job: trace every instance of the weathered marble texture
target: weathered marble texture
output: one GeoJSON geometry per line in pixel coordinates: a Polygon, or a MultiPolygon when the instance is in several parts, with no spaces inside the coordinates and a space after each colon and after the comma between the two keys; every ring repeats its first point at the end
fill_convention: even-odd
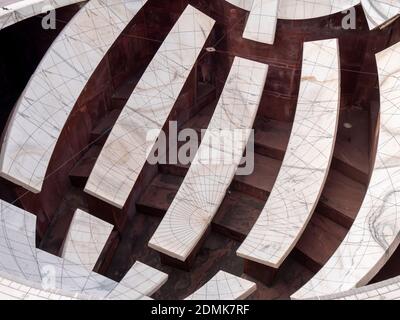
{"type": "Polygon", "coordinates": [[[35,262],[30,257],[35,256],[36,250],[35,238],[36,232],[36,219],[35,215],[25,214],[23,210],[17,208],[3,201],[0,201],[0,213],[1,217],[0,224],[2,226],[0,230],[0,269],[8,274],[12,274],[26,278],[27,280],[31,279],[31,275],[37,275],[36,281],[40,281],[39,271],[35,262]]]}
{"type": "Polygon", "coordinates": [[[10,204],[0,201],[1,210],[0,249],[0,271],[4,274],[8,275],[12,278],[20,279],[27,281],[41,284],[48,280],[54,282],[54,287],[60,289],[75,293],[90,294],[90,290],[94,293],[104,290],[107,294],[117,283],[99,275],[91,274],[85,268],[75,264],[69,263],[58,257],[49,254],[36,248],[35,241],[36,217],[10,204]],[[49,271],[54,277],[46,277],[49,271]]]}
{"type": "Polygon", "coordinates": [[[232,3],[231,4],[248,11],[250,11],[252,7],[253,3],[254,0],[225,0],[230,3],[232,3]]]}
{"type": "Polygon", "coordinates": [[[397,277],[390,279],[373,284],[362,287],[349,290],[341,293],[324,296],[317,297],[313,297],[312,300],[400,300],[400,277],[397,277]]]}
{"type": "Polygon", "coordinates": [[[282,19],[295,20],[316,18],[333,14],[344,11],[361,3],[368,22],[369,28],[372,29],[382,26],[391,21],[400,14],[400,4],[398,0],[225,0],[228,2],[250,12],[245,32],[244,37],[253,40],[264,42],[269,44],[273,44],[277,18],[282,19]],[[278,8],[274,8],[277,4],[278,8]],[[258,32],[257,28],[261,29],[258,32]]]}
{"type": "Polygon", "coordinates": [[[186,260],[202,237],[219,207],[234,176],[245,149],[258,108],[265,83],[268,69],[267,65],[245,59],[236,57],[218,103],[201,144],[178,192],[162,221],[149,243],[150,247],[165,254],[182,261],[186,260]],[[222,141],[222,143],[213,143],[216,141],[222,141]]]}
{"type": "Polygon", "coordinates": [[[236,6],[245,10],[250,11],[246,24],[243,37],[247,39],[272,45],[274,43],[277,21],[278,9],[280,0],[225,0],[228,2],[236,6]]]}
{"type": "Polygon", "coordinates": [[[11,4],[23,1],[24,0],[0,0],[0,6],[3,7],[4,7],[11,4]]]}
{"type": "Polygon", "coordinates": [[[400,14],[400,4],[398,0],[310,0],[280,0],[280,3],[278,13],[278,18],[283,19],[305,19],[321,17],[339,12],[345,11],[361,2],[370,30],[384,25],[392,20],[400,14]]]}
{"type": "Polygon", "coordinates": [[[308,42],[304,43],[302,71],[299,95],[294,122],[287,149],[281,168],[270,195],[257,221],[237,252],[238,256],[275,268],[279,267],[298,241],[312,215],[324,186],[331,162],[336,136],[340,103],[340,75],[338,41],[334,39],[320,41],[308,42]]]}
{"type": "MultiPolygon", "coordinates": [[[[166,274],[137,262],[120,283],[114,281],[89,270],[84,266],[53,255],[36,248],[35,241],[36,217],[29,213],[12,205],[0,200],[0,277],[4,280],[2,293],[6,295],[8,291],[6,287],[10,285],[7,280],[21,285],[21,291],[30,288],[38,290],[49,291],[49,294],[60,291],[68,293],[68,297],[77,297],[99,299],[148,299],[148,294],[154,293],[155,288],[159,288],[166,280],[166,274]]],[[[16,293],[10,289],[10,293],[17,297],[16,293]]]]}
{"type": "Polygon", "coordinates": [[[141,293],[146,296],[150,296],[154,294],[168,279],[168,275],[156,269],[150,267],[140,262],[136,262],[131,268],[114,290],[107,296],[108,299],[119,300],[133,300],[137,299],[137,292],[141,293]]]}
{"type": "Polygon", "coordinates": [[[278,19],[307,19],[320,17],[333,14],[339,12],[346,10],[360,3],[360,0],[280,0],[278,12],[278,19]]]}
{"type": "Polygon", "coordinates": [[[374,29],[383,25],[393,20],[393,18],[398,17],[400,13],[400,0],[361,0],[361,3],[368,22],[369,28],[374,29]]]}
{"type": "Polygon", "coordinates": [[[279,0],[254,0],[249,15],[243,35],[244,38],[272,45],[274,43],[277,21],[278,8],[279,4],[279,0]]]}
{"type": "Polygon", "coordinates": [[[203,286],[191,295],[184,300],[240,300],[245,299],[253,293],[256,289],[256,284],[252,282],[228,273],[223,271],[219,271],[216,275],[203,286]]]}
{"type": "Polygon", "coordinates": [[[314,277],[292,296],[292,298],[301,299],[337,293],[367,284],[386,262],[397,247],[400,239],[400,217],[398,193],[400,189],[400,133],[399,129],[400,113],[400,42],[376,55],[378,68],[380,91],[380,113],[379,134],[376,157],[370,182],[367,193],[357,216],[352,226],[344,240],[334,254],[325,265],[314,277]]]}
{"type": "Polygon", "coordinates": [[[174,105],[214,25],[215,21],[195,8],[189,5],[184,11],[147,68],[122,111],[111,132],[90,176],[85,188],[86,192],[119,208],[123,207],[147,159],[148,154],[154,145],[158,136],[174,105]]]}
{"type": "Polygon", "coordinates": [[[0,2],[0,30],[23,20],[37,15],[46,12],[50,7],[55,9],[63,7],[69,5],[85,1],[86,0],[19,0],[9,0],[11,1],[0,2]]]}
{"type": "Polygon", "coordinates": [[[36,193],[40,192],[51,156],[59,136],[72,109],[90,77],[108,50],[123,30],[146,2],[146,0],[92,0],[79,11],[63,30],[51,46],[34,73],[14,109],[8,125],[1,152],[1,176],[36,193]]]}
{"type": "Polygon", "coordinates": [[[87,300],[91,299],[91,297],[78,294],[71,294],[67,292],[61,290],[55,289],[50,289],[44,290],[41,286],[36,283],[26,281],[22,281],[21,279],[16,280],[12,280],[9,276],[4,277],[0,276],[0,300],[79,300],[87,300]]]}
{"type": "Polygon", "coordinates": [[[69,261],[85,266],[89,270],[93,269],[110,235],[114,226],[77,208],[74,214],[67,236],[64,243],[62,257],[69,261]]]}

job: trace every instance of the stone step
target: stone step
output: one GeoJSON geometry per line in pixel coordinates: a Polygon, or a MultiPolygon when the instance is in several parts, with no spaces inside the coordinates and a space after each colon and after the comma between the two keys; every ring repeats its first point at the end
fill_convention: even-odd
{"type": "Polygon", "coordinates": [[[292,253],[293,256],[299,260],[311,270],[314,272],[318,272],[321,267],[326,263],[336,250],[347,234],[347,229],[331,220],[318,212],[315,212],[298,242],[295,249],[292,253]]]}
{"type": "Polygon", "coordinates": [[[69,172],[69,178],[73,186],[80,188],[84,188],[92,170],[101,151],[102,147],[96,144],[91,146],[88,150],[77,163],[73,169],[69,172]]]}
{"type": "Polygon", "coordinates": [[[317,211],[325,215],[346,228],[350,228],[359,210],[366,192],[366,186],[356,181],[351,179],[340,172],[336,170],[332,170],[329,174],[319,202],[317,207],[317,211]]]}
{"type": "MultiPolygon", "coordinates": [[[[349,228],[358,212],[366,191],[365,185],[349,178],[339,171],[331,168],[318,204],[318,211],[345,227],[349,228]]],[[[272,189],[280,168],[281,162],[275,159],[257,154],[255,154],[254,163],[254,172],[247,176],[235,176],[231,185],[231,189],[261,200],[265,203],[272,189]]],[[[190,165],[183,165],[179,164],[171,165],[167,164],[165,165],[160,165],[160,172],[177,176],[184,177],[190,165]]]]}
{"type": "Polygon", "coordinates": [[[183,180],[181,177],[172,175],[164,174],[160,174],[155,177],[151,183],[146,189],[136,204],[137,211],[144,213],[157,216],[163,216],[168,209],[174,198],[183,180]]]}
{"type": "MultiPolygon", "coordinates": [[[[352,110],[340,115],[337,137],[332,164],[334,168],[356,181],[367,185],[369,178],[369,142],[368,133],[369,131],[368,112],[360,110],[352,110]]],[[[292,125],[286,122],[259,118],[255,123],[255,152],[281,160],[283,159],[290,135],[292,125]]]]}

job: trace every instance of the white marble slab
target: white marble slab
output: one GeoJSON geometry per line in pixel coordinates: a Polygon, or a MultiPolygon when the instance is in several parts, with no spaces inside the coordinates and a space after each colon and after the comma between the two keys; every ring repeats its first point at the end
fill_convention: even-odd
{"type": "Polygon", "coordinates": [[[147,0],[114,0],[110,1],[92,0],[79,11],[58,36],[45,55],[14,108],[12,116],[9,121],[1,152],[1,176],[36,193],[40,192],[51,156],[59,136],[72,109],[90,77],[108,50],[123,30],[147,0]]]}
{"type": "Polygon", "coordinates": [[[30,0],[14,1],[10,0],[4,4],[0,3],[0,30],[12,25],[25,19],[47,12],[49,8],[57,9],[69,5],[85,1],[86,0],[30,0]]]}
{"type": "Polygon", "coordinates": [[[221,203],[238,167],[248,140],[258,108],[267,76],[268,65],[236,57],[234,61],[224,88],[207,130],[198,151],[176,196],[155,233],[149,243],[150,247],[165,254],[180,260],[185,261],[205,232],[221,203]],[[215,140],[223,142],[214,144],[215,140]]]}
{"type": "Polygon", "coordinates": [[[105,291],[104,294],[111,290],[116,284],[115,282],[99,275],[91,274],[84,267],[74,264],[55,256],[49,254],[36,248],[35,243],[36,217],[29,213],[3,201],[0,201],[1,214],[0,225],[0,272],[9,276],[36,283],[42,284],[50,267],[54,274],[54,278],[55,288],[81,293],[88,287],[88,293],[96,288],[100,288],[99,291],[105,291]]]}
{"type": "Polygon", "coordinates": [[[3,201],[0,201],[0,299],[36,299],[48,299],[52,300],[67,299],[76,299],[78,295],[76,296],[66,292],[60,293],[60,290],[44,290],[41,286],[41,281],[40,270],[37,265],[35,241],[36,219],[34,215],[28,214],[22,210],[3,201]]]}
{"type": "Polygon", "coordinates": [[[226,0],[226,2],[228,2],[240,8],[245,10],[250,11],[253,5],[253,1],[255,0],[226,0]]]}
{"type": "MultiPolygon", "coordinates": [[[[99,298],[103,298],[118,285],[112,280],[94,272],[89,271],[85,267],[48,253],[37,248],[35,263],[36,262],[40,271],[40,279],[39,283],[46,285],[54,286],[54,288],[65,290],[73,294],[75,293],[93,296],[99,298]]],[[[34,279],[26,279],[31,281],[34,279]]]]}
{"type": "Polygon", "coordinates": [[[370,29],[374,29],[385,25],[389,22],[393,21],[393,19],[399,16],[400,12],[400,0],[360,0],[370,29]]]}
{"type": "Polygon", "coordinates": [[[11,281],[5,278],[0,278],[0,300],[77,300],[72,297],[64,296],[43,290],[33,288],[29,286],[24,285],[14,281],[11,281]]]}
{"type": "Polygon", "coordinates": [[[250,12],[245,28],[243,35],[243,38],[272,45],[274,43],[277,21],[278,8],[279,4],[279,0],[254,0],[250,12]]]}
{"type": "Polygon", "coordinates": [[[390,279],[373,284],[358,288],[355,288],[341,293],[324,296],[315,297],[310,300],[400,300],[400,277],[396,277],[390,279]]]}
{"type": "Polygon", "coordinates": [[[148,300],[147,292],[151,294],[165,283],[166,279],[166,275],[159,271],[139,263],[135,264],[124,278],[119,283],[94,272],[90,272],[82,266],[52,255],[38,249],[38,263],[42,271],[47,267],[54,268],[54,273],[56,277],[56,287],[74,294],[76,293],[92,297],[96,299],[121,300],[148,300]],[[151,276],[155,277],[150,281],[151,276]]]}
{"type": "Polygon", "coordinates": [[[67,236],[64,243],[62,257],[72,262],[83,265],[89,270],[93,269],[110,235],[113,229],[113,225],[106,222],[79,209],[77,209],[74,214],[67,236]]]}
{"type": "Polygon", "coordinates": [[[298,241],[312,215],[324,186],[332,158],[336,135],[340,103],[340,75],[338,42],[335,38],[327,40],[304,43],[302,71],[299,95],[293,127],[284,159],[280,170],[270,195],[257,221],[245,240],[237,251],[238,256],[275,268],[279,267],[298,241]]]}
{"type": "Polygon", "coordinates": [[[91,297],[78,294],[71,294],[67,292],[61,290],[55,289],[50,289],[44,290],[41,286],[36,283],[25,281],[21,281],[21,279],[16,280],[10,279],[9,275],[4,277],[0,276],[0,300],[87,300],[91,299],[91,297]]]}
{"type": "Polygon", "coordinates": [[[400,133],[399,129],[400,117],[400,43],[397,44],[376,55],[377,60],[380,89],[380,116],[378,146],[372,175],[366,195],[358,214],[349,232],[337,250],[325,265],[314,277],[292,296],[292,298],[301,299],[337,293],[367,284],[386,262],[397,247],[400,240],[400,202],[398,195],[400,188],[400,133]]]}
{"type": "Polygon", "coordinates": [[[300,19],[307,19],[320,17],[330,15],[335,13],[344,11],[360,3],[360,0],[280,0],[278,12],[278,19],[287,19],[291,20],[300,19]]]}
{"type": "Polygon", "coordinates": [[[160,132],[174,105],[213,27],[216,22],[192,6],[188,5],[152,60],[133,92],[115,124],[90,176],[85,188],[86,192],[119,208],[123,207],[135,183],[137,178],[146,162],[148,154],[156,142],[157,135],[148,135],[149,133],[160,132]]]}
{"type": "MultiPolygon", "coordinates": [[[[18,299],[27,290],[33,289],[43,291],[41,294],[46,298],[46,293],[82,299],[149,299],[147,295],[153,294],[167,279],[167,275],[157,270],[137,262],[119,284],[112,280],[89,270],[82,264],[73,262],[53,255],[35,248],[36,217],[29,213],[12,205],[0,200],[0,295],[12,294],[18,299]],[[16,291],[5,288],[12,285],[16,291]]],[[[53,298],[62,298],[56,296],[53,298]]]]}
{"type": "Polygon", "coordinates": [[[228,273],[223,271],[219,271],[216,275],[203,286],[191,295],[184,300],[240,300],[245,299],[253,293],[256,289],[256,284],[252,282],[228,273]]]}
{"type": "Polygon", "coordinates": [[[25,0],[0,0],[0,6],[2,7],[6,7],[8,5],[19,2],[24,1],[25,0]]]}
{"type": "MultiPolygon", "coordinates": [[[[326,16],[347,10],[359,4],[361,0],[279,0],[277,14],[277,19],[298,20],[316,18],[326,16]]],[[[225,0],[228,2],[244,10],[251,11],[253,6],[260,6],[256,3],[263,3],[274,2],[276,1],[264,0],[225,0]]],[[[382,0],[385,2],[389,2],[392,0],[382,0]]],[[[272,6],[269,10],[275,10],[272,6]]],[[[274,12],[272,16],[276,16],[274,12]]],[[[372,0],[370,1],[377,2],[372,0]]]]}
{"type": "Polygon", "coordinates": [[[278,0],[225,0],[243,9],[251,12],[249,16],[244,35],[245,38],[270,44],[273,44],[277,18],[281,19],[296,20],[316,18],[326,16],[340,12],[344,12],[353,7],[361,3],[368,22],[369,28],[373,29],[384,26],[400,15],[400,4],[398,0],[278,0]],[[277,10],[275,6],[278,6],[277,10]]]}
{"type": "Polygon", "coordinates": [[[38,283],[41,279],[39,269],[35,261],[36,251],[35,237],[36,233],[36,217],[12,205],[0,200],[0,270],[8,274],[29,279],[38,283]]]}
{"type": "Polygon", "coordinates": [[[149,297],[155,293],[168,279],[168,275],[160,271],[140,262],[136,262],[125,276],[117,286],[107,297],[108,299],[119,300],[136,300],[143,297],[149,297]]]}

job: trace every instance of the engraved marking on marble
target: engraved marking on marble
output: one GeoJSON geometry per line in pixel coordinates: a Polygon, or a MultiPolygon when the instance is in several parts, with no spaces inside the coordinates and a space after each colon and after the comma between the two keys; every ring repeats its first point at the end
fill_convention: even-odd
{"type": "Polygon", "coordinates": [[[184,300],[241,300],[245,299],[253,293],[256,289],[256,284],[250,281],[244,279],[223,271],[219,271],[216,275],[203,286],[191,295],[184,300]]]}
{"type": "Polygon", "coordinates": [[[380,96],[380,121],[378,125],[379,134],[376,157],[370,182],[366,195],[356,218],[347,235],[336,251],[325,265],[314,277],[291,297],[297,299],[302,299],[338,293],[367,284],[388,260],[400,243],[400,213],[399,209],[400,173],[400,133],[399,129],[400,117],[400,42],[391,47],[381,52],[376,55],[379,76],[380,96]]]}
{"type": "Polygon", "coordinates": [[[174,258],[185,261],[206,231],[221,203],[232,180],[239,164],[249,137],[262,95],[268,69],[267,65],[241,58],[236,57],[233,64],[224,88],[201,145],[176,196],[155,233],[149,243],[150,247],[174,258]],[[240,127],[242,135],[236,144],[229,143],[214,150],[208,143],[212,137],[216,139],[222,138],[225,142],[231,135],[222,137],[225,129],[233,130],[240,127]],[[233,164],[224,164],[221,159],[218,164],[208,164],[211,151],[222,158],[224,153],[233,154],[234,158],[233,164]]]}
{"type": "Polygon", "coordinates": [[[304,43],[303,60],[301,79],[299,95],[293,127],[286,153],[280,170],[270,195],[257,221],[237,252],[239,256],[274,268],[278,268],[294,247],[304,230],[313,213],[325,183],[333,153],[338,123],[340,102],[340,76],[338,42],[335,38],[322,41],[308,42],[304,43]]]}
{"type": "Polygon", "coordinates": [[[132,190],[141,171],[147,160],[148,152],[155,145],[157,136],[153,135],[153,139],[149,142],[147,134],[151,130],[156,130],[160,133],[213,27],[216,21],[189,5],[184,11],[147,68],[122,111],[108,138],[85,187],[85,192],[119,208],[123,207],[132,190]]]}

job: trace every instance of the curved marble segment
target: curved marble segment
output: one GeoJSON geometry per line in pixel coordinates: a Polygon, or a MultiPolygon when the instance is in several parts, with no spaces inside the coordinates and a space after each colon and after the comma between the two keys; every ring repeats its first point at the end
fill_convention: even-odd
{"type": "Polygon", "coordinates": [[[148,154],[154,145],[158,136],[174,105],[216,21],[189,5],[188,5],[152,60],[133,92],[115,124],[90,176],[85,188],[86,192],[119,208],[123,207],[135,183],[137,178],[146,162],[148,154]]]}
{"type": "MultiPolygon", "coordinates": [[[[359,4],[361,0],[280,0],[276,1],[268,0],[225,0],[228,2],[244,10],[251,11],[253,7],[259,7],[259,3],[265,3],[269,6],[268,2],[275,3],[273,2],[278,2],[277,18],[281,19],[296,20],[316,18],[329,15],[347,10],[352,7],[359,4]]],[[[275,10],[272,6],[267,10],[275,10]]],[[[392,0],[383,0],[383,2],[389,2],[392,0]]],[[[369,1],[367,2],[378,2],[373,0],[369,1]]],[[[274,12],[271,16],[275,16],[274,12]]],[[[255,17],[254,19],[259,19],[255,17]]]]}
{"type": "Polygon", "coordinates": [[[34,215],[26,214],[21,210],[3,201],[0,201],[0,295],[0,299],[71,299],[75,299],[76,295],[58,292],[61,290],[44,290],[41,286],[39,282],[33,282],[26,280],[38,271],[35,267],[35,261],[29,261],[31,257],[35,255],[36,250],[35,241],[36,219],[34,215]],[[32,268],[35,272],[31,272],[32,268]]]}
{"type": "Polygon", "coordinates": [[[340,74],[338,44],[336,39],[304,43],[302,72],[298,102],[292,131],[286,153],[276,181],[269,197],[256,223],[242,244],[237,251],[238,256],[275,268],[279,267],[298,241],[312,215],[324,186],[332,158],[337,129],[340,103],[340,74]]]}
{"type": "Polygon", "coordinates": [[[76,209],[75,213],[65,241],[63,249],[62,257],[70,261],[84,266],[89,270],[93,269],[113,229],[113,225],[110,224],[79,209],[76,209]]]}
{"type": "Polygon", "coordinates": [[[249,11],[251,10],[253,3],[254,0],[224,0],[227,2],[231,3],[231,4],[236,6],[242,9],[249,11]]]}
{"type": "Polygon", "coordinates": [[[370,285],[358,288],[356,288],[343,292],[336,294],[326,296],[316,297],[312,298],[312,300],[400,300],[400,277],[396,277],[391,279],[390,279],[370,285]]]}
{"type": "Polygon", "coordinates": [[[67,292],[61,290],[55,289],[50,289],[44,290],[41,286],[36,283],[28,282],[29,281],[13,280],[8,276],[4,277],[0,276],[0,300],[88,300],[92,298],[84,295],[76,294],[71,294],[67,292]]]}
{"type": "Polygon", "coordinates": [[[245,299],[253,293],[256,289],[256,284],[250,281],[244,279],[223,271],[219,271],[216,275],[203,286],[191,295],[184,300],[240,300],[245,299]]]}
{"type": "Polygon", "coordinates": [[[49,254],[36,248],[35,241],[36,217],[25,211],[0,200],[1,215],[0,226],[0,272],[14,278],[41,284],[46,284],[47,280],[51,287],[70,291],[83,294],[97,291],[105,290],[105,293],[111,290],[116,284],[115,282],[99,275],[91,274],[85,268],[75,264],[67,262],[60,258],[49,254]]]}
{"type": "Polygon", "coordinates": [[[279,4],[279,0],[254,0],[250,12],[243,35],[243,38],[272,45],[274,43],[277,21],[278,8],[279,4]]]}
{"type": "Polygon", "coordinates": [[[400,0],[360,0],[370,29],[374,29],[378,27],[382,26],[390,22],[395,18],[399,16],[400,12],[400,0]]]}
{"type": "Polygon", "coordinates": [[[160,287],[166,282],[165,274],[146,266],[148,270],[141,270],[134,266],[123,279],[119,283],[94,272],[89,271],[85,267],[47,253],[38,249],[37,252],[37,259],[41,272],[42,279],[41,283],[51,284],[51,276],[55,275],[55,287],[69,292],[73,294],[77,293],[92,297],[96,299],[121,300],[149,300],[148,294],[152,294],[154,287],[160,287]],[[144,277],[147,277],[147,282],[143,283],[144,277]],[[152,281],[148,280],[151,275],[153,277],[152,281]],[[154,281],[159,281],[155,285],[154,281]],[[49,275],[50,279],[46,280],[49,275]]]}
{"type": "Polygon", "coordinates": [[[33,280],[40,280],[39,273],[35,259],[30,259],[36,255],[36,216],[29,214],[27,214],[22,210],[12,205],[0,200],[0,269],[7,274],[12,274],[23,277],[27,279],[36,278],[33,280]]]}
{"type": "Polygon", "coordinates": [[[267,76],[268,66],[260,63],[236,57],[231,69],[223,91],[198,151],[178,192],[162,221],[149,243],[150,247],[165,254],[182,261],[186,260],[207,229],[220,205],[233,178],[244,152],[258,108],[267,76]]]}
{"type": "Polygon", "coordinates": [[[360,3],[360,0],[280,0],[278,12],[278,19],[287,19],[291,20],[300,19],[307,19],[320,17],[344,11],[360,3]]]}
{"type": "Polygon", "coordinates": [[[8,1],[0,1],[0,30],[28,18],[47,12],[50,8],[55,9],[69,5],[85,1],[86,0],[18,0],[10,0],[8,1]]]}
{"type": "Polygon", "coordinates": [[[168,275],[158,270],[144,264],[140,262],[136,262],[125,276],[117,286],[107,297],[108,299],[119,300],[133,300],[137,299],[137,292],[145,296],[149,297],[155,293],[168,279],[168,275]]]}
{"type": "Polygon", "coordinates": [[[35,239],[36,217],[26,211],[0,200],[0,280],[4,280],[0,285],[0,292],[18,294],[1,286],[8,286],[12,282],[25,287],[44,291],[49,293],[66,292],[58,295],[68,295],[68,297],[77,297],[99,299],[149,299],[147,294],[151,294],[166,281],[166,275],[163,273],[139,263],[135,264],[123,280],[119,283],[89,270],[84,266],[53,255],[36,248],[35,239]]]}
{"type": "Polygon", "coordinates": [[[379,135],[376,158],[368,190],[359,212],[349,232],[337,250],[325,265],[311,280],[292,296],[292,298],[301,299],[337,293],[367,284],[386,262],[397,247],[400,239],[400,201],[398,195],[400,188],[400,133],[399,129],[400,117],[400,43],[397,44],[377,54],[377,61],[379,77],[381,106],[380,111],[379,135]]]}
{"type": "Polygon", "coordinates": [[[4,278],[0,277],[0,300],[76,300],[78,299],[72,296],[63,295],[39,289],[4,278]]]}
{"type": "Polygon", "coordinates": [[[70,113],[78,98],[90,77],[108,50],[123,30],[147,0],[92,0],[80,10],[63,30],[51,46],[34,73],[14,109],[13,114],[9,121],[1,152],[1,175],[7,179],[35,193],[40,192],[51,156],[59,136],[70,113]]]}

